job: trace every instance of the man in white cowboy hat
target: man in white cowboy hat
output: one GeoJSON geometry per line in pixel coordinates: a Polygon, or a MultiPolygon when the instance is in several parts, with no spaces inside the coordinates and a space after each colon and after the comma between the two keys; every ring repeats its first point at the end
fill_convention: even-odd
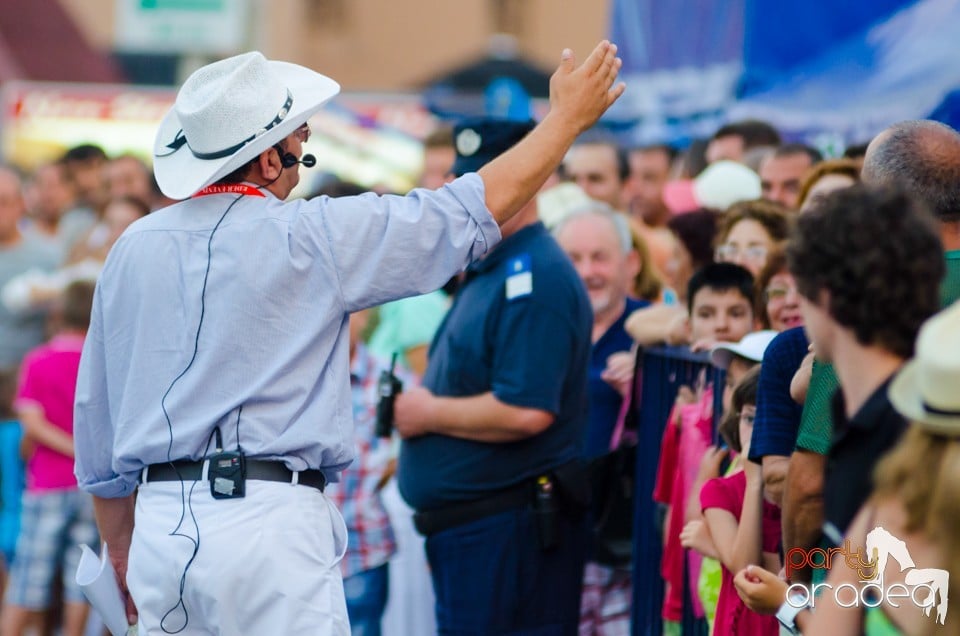
{"type": "Polygon", "coordinates": [[[348,313],[436,288],[500,241],[499,226],[509,220],[551,174],[576,136],[595,122],[625,88],[614,82],[620,65],[615,46],[603,41],[579,67],[568,49],[551,81],[551,111],[530,135],[504,156],[436,191],[417,190],[406,197],[365,196],[283,202],[299,179],[301,144],[310,135],[305,121],[340,90],[335,82],[309,69],[247,53],[200,68],[184,84],[156,136],[154,168],[160,189],[170,198],[187,199],[134,223],[115,245],[98,284],[89,336],[82,357],[75,410],[76,470],[80,487],[94,495],[99,527],[125,593],[130,621],[139,613],[140,633],[347,634],[349,630],[338,563],[346,540],[342,518],[321,492],[353,458],[348,367],[348,313]]]}

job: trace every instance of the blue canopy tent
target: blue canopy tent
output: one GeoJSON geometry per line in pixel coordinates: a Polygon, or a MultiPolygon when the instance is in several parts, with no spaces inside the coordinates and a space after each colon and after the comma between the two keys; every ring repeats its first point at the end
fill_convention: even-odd
{"type": "Polygon", "coordinates": [[[826,142],[834,135],[843,143],[866,141],[888,125],[897,121],[932,117],[956,127],[960,122],[960,110],[956,92],[960,85],[960,55],[956,44],[960,34],[960,0],[922,0],[898,9],[885,18],[850,36],[778,77],[770,76],[764,87],[761,81],[749,81],[741,98],[729,108],[728,116],[733,119],[752,117],[770,121],[789,137],[826,142]]]}
{"type": "Polygon", "coordinates": [[[602,125],[619,131],[627,145],[660,142],[682,143],[692,138],[710,135],[722,121],[725,111],[732,99],[742,69],[743,57],[744,0],[672,0],[668,2],[653,0],[613,0],[611,16],[610,38],[618,45],[623,64],[621,76],[627,83],[627,91],[602,120],[602,125]]]}
{"type": "Polygon", "coordinates": [[[766,0],[679,0],[667,4],[650,0],[614,0],[610,35],[621,47],[628,92],[603,124],[622,131],[627,143],[680,142],[710,134],[721,122],[750,117],[768,120],[790,137],[826,146],[865,141],[887,125],[899,120],[931,117],[958,127],[960,118],[960,68],[956,45],[960,32],[960,0],[858,0],[840,4],[831,2],[783,3],[766,0]]]}

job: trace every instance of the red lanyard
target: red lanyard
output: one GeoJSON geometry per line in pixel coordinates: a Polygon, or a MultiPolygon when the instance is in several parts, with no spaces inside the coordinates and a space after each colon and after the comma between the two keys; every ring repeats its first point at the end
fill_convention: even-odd
{"type": "Polygon", "coordinates": [[[195,198],[215,194],[236,194],[263,197],[266,195],[258,188],[245,184],[239,184],[214,184],[206,187],[194,194],[191,198],[195,198]]]}

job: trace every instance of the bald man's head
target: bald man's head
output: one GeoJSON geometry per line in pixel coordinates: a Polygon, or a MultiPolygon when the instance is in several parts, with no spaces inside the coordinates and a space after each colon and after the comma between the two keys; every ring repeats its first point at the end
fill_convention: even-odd
{"type": "Polygon", "coordinates": [[[862,179],[866,184],[898,187],[924,203],[939,220],[945,222],[960,222],[960,133],[941,123],[929,120],[916,120],[894,124],[876,136],[867,148],[862,171],[862,179]]]}

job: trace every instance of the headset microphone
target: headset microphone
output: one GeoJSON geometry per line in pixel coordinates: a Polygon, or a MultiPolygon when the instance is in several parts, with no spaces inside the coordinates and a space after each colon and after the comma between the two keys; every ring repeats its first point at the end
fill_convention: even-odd
{"type": "Polygon", "coordinates": [[[308,168],[310,168],[316,165],[316,159],[314,155],[305,153],[299,161],[294,154],[285,151],[278,143],[272,147],[278,152],[283,168],[291,168],[298,163],[308,168]]]}

